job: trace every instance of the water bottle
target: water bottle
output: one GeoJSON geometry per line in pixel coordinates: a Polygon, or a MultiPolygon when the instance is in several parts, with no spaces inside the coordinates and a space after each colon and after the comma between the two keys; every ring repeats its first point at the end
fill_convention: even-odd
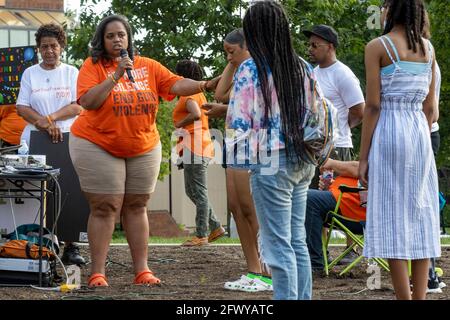
{"type": "Polygon", "coordinates": [[[367,189],[364,188],[359,179],[358,178],[358,182],[357,187],[363,189],[364,189],[359,192],[360,200],[360,206],[365,208],[367,205],[368,192],[367,189]]]}
{"type": "Polygon", "coordinates": [[[320,175],[320,180],[321,180],[323,184],[323,189],[321,190],[328,190],[328,189],[332,182],[334,174],[333,170],[324,170],[321,176],[320,175]]]}
{"type": "Polygon", "coordinates": [[[333,178],[334,174],[333,170],[324,170],[322,174],[322,178],[325,180],[327,180],[331,181],[333,178]]]}
{"type": "Polygon", "coordinates": [[[21,140],[21,146],[18,150],[18,154],[23,155],[27,155],[29,151],[29,148],[26,142],[26,140],[21,140]]]}

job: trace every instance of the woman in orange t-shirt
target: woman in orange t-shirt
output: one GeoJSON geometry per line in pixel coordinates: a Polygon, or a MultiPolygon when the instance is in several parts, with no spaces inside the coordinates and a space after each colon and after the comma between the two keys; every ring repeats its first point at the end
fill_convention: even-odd
{"type": "Polygon", "coordinates": [[[25,120],[17,114],[17,110],[15,105],[8,105],[0,107],[0,147],[4,147],[9,146],[16,145],[20,144],[20,138],[24,128],[27,124],[25,120]]]}
{"type": "MultiPolygon", "coordinates": [[[[209,130],[208,118],[200,107],[208,101],[202,93],[198,94],[180,98],[173,112],[173,116],[174,126],[183,133],[180,137],[177,146],[183,162],[185,190],[187,195],[196,207],[196,233],[194,237],[183,243],[183,246],[202,246],[214,241],[225,234],[225,231],[213,210],[208,198],[207,181],[207,170],[209,162],[213,155],[213,147],[209,130]],[[211,232],[208,236],[208,227],[211,232]]],[[[177,74],[190,79],[201,80],[203,76],[203,72],[200,66],[196,62],[188,60],[183,60],[178,62],[176,69],[177,74]]]]}
{"type": "Polygon", "coordinates": [[[130,248],[134,266],[135,284],[156,284],[161,282],[149,269],[147,263],[149,229],[147,215],[147,203],[156,185],[161,159],[161,145],[155,121],[160,96],[169,101],[177,95],[184,96],[190,95],[214,88],[217,81],[197,81],[183,78],[172,73],[158,62],[148,58],[137,56],[132,60],[134,54],[131,29],[126,17],[113,15],[103,19],[98,26],[92,41],[91,56],[84,63],[80,71],[77,84],[78,102],[84,109],[72,126],[69,144],[71,158],[80,180],[81,187],[87,198],[91,209],[88,225],[88,235],[91,257],[91,275],[89,279],[89,286],[108,286],[105,274],[105,264],[116,217],[122,214],[122,221],[130,248]],[[126,69],[132,69],[130,78],[125,74],[126,69]],[[121,55],[121,51],[127,51],[128,56],[121,55]]]}

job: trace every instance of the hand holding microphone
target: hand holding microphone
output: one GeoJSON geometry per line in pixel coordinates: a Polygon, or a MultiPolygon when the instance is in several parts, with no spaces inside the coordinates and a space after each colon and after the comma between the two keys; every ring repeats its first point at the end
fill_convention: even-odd
{"type": "Polygon", "coordinates": [[[121,59],[121,60],[118,65],[116,72],[117,77],[115,78],[121,78],[125,72],[125,70],[130,81],[134,83],[135,81],[131,73],[131,71],[133,67],[133,62],[128,55],[128,53],[125,49],[121,49],[120,53],[121,59]]]}

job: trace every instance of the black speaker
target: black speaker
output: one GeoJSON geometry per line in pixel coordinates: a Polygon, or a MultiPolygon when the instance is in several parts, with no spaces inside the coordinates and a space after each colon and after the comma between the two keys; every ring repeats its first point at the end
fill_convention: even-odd
{"type": "MultiPolygon", "coordinates": [[[[87,225],[89,213],[89,207],[87,201],[80,188],[79,180],[70,158],[68,145],[69,141],[69,133],[63,133],[63,142],[55,143],[52,142],[48,133],[41,131],[31,131],[29,151],[29,155],[46,155],[46,164],[60,169],[60,175],[58,179],[61,189],[61,212],[57,222],[56,230],[55,232],[59,240],[74,242],[85,241],[87,233],[87,225]]],[[[50,196],[46,201],[47,209],[46,224],[50,231],[53,227],[55,218],[53,207],[53,200],[50,196]]]]}

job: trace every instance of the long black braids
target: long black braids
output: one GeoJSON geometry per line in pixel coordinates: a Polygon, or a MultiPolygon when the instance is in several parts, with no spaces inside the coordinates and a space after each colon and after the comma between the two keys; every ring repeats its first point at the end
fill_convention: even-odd
{"type": "Polygon", "coordinates": [[[272,92],[268,75],[272,73],[273,81],[280,109],[281,119],[281,131],[285,138],[286,152],[289,159],[298,161],[305,160],[305,151],[302,126],[305,116],[306,95],[304,83],[306,75],[306,66],[293,49],[288,19],[283,7],[275,1],[259,1],[249,7],[243,21],[243,28],[248,49],[256,65],[264,101],[265,126],[267,126],[271,112],[272,100],[272,92]]]}
{"type": "Polygon", "coordinates": [[[417,52],[417,45],[418,43],[422,54],[426,56],[424,44],[422,39],[423,31],[425,27],[426,19],[426,12],[423,0],[385,0],[384,7],[388,8],[388,11],[386,19],[386,25],[383,34],[387,34],[391,31],[395,24],[399,24],[404,25],[406,32],[408,45],[408,49],[413,50],[413,52],[417,52]]]}

